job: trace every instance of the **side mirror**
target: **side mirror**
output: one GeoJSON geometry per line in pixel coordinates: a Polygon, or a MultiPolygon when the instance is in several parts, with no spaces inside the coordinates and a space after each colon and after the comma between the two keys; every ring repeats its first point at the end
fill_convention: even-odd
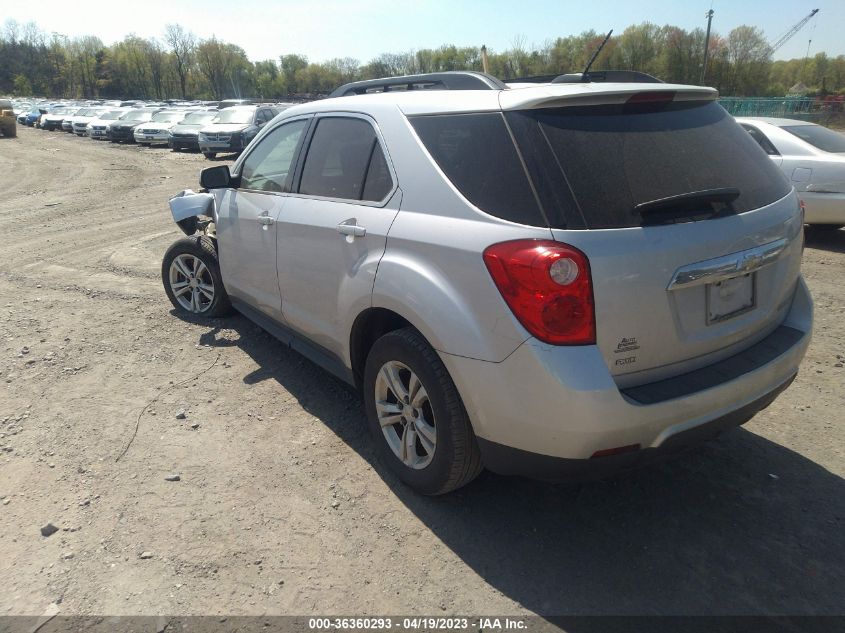
{"type": "Polygon", "coordinates": [[[236,179],[233,179],[230,173],[228,165],[223,165],[206,168],[202,170],[200,178],[200,183],[202,187],[209,190],[214,189],[233,187],[237,187],[236,179]]]}

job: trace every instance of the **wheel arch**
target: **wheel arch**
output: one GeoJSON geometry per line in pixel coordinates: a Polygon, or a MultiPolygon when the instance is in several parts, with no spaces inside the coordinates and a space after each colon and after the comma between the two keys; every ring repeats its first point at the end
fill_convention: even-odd
{"type": "Polygon", "coordinates": [[[356,389],[361,390],[363,381],[364,369],[369,352],[376,340],[387,333],[406,327],[416,327],[404,317],[389,309],[378,307],[371,307],[361,312],[356,318],[351,328],[349,345],[350,361],[356,389]]]}

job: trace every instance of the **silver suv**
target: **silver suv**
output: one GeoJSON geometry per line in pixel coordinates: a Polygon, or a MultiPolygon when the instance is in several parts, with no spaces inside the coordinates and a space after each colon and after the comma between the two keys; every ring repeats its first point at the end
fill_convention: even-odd
{"type": "Polygon", "coordinates": [[[443,73],[348,84],[324,100],[291,108],[268,123],[233,166],[207,168],[200,179],[206,193],[184,192],[170,201],[174,218],[190,237],[173,244],[162,260],[164,287],[177,312],[217,318],[232,307],[332,373],[361,390],[371,431],[383,459],[408,485],[425,494],[442,494],[470,482],[482,469],[552,480],[603,475],[636,466],[741,424],[772,402],[794,379],[811,337],[812,302],[799,270],[803,246],[802,213],[793,189],[756,143],[715,100],[712,88],[646,82],[599,82],[567,75],[540,85],[507,84],[478,73],[443,73]]]}

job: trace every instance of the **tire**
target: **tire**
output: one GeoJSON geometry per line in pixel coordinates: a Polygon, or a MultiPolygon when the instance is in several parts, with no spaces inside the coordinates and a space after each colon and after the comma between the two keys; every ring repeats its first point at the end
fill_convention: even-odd
{"type": "Polygon", "coordinates": [[[178,313],[186,316],[212,318],[224,316],[232,312],[231,304],[223,284],[216,248],[212,240],[205,236],[194,236],[178,240],[166,252],[162,261],[162,280],[166,294],[178,313]],[[193,276],[200,268],[200,274],[192,280],[184,271],[193,276]],[[195,262],[201,262],[205,269],[199,267],[195,262]],[[176,293],[188,287],[188,292],[176,293]]]}
{"type": "Polygon", "coordinates": [[[203,154],[205,158],[210,160],[215,158],[217,154],[216,152],[203,152],[203,154]]]}
{"type": "Polygon", "coordinates": [[[456,387],[438,355],[417,330],[409,327],[388,333],[375,342],[367,358],[363,380],[364,399],[369,426],[380,458],[402,481],[418,492],[427,495],[445,494],[471,482],[483,469],[480,454],[469,418],[456,387]],[[412,398],[403,408],[387,377],[391,372],[394,380],[399,380],[406,395],[412,385],[412,376],[416,375],[422,388],[415,390],[420,399],[416,403],[412,398]],[[402,458],[404,437],[411,437],[414,446],[402,458]],[[399,420],[393,424],[382,427],[379,418],[380,411],[382,416],[399,420]],[[426,445],[432,436],[436,439],[430,452],[426,445]],[[408,429],[413,429],[413,436],[406,436],[408,429]]]}

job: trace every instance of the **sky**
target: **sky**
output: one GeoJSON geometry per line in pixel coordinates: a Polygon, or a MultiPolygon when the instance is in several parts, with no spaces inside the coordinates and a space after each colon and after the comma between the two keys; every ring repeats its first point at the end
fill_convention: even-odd
{"type": "Polygon", "coordinates": [[[821,11],[796,35],[773,55],[775,59],[803,58],[810,44],[810,56],[822,51],[831,56],[845,54],[845,0],[591,0],[354,0],[267,0],[263,2],[243,2],[236,0],[149,0],[131,5],[98,0],[70,4],[65,0],[41,0],[37,3],[3,2],[0,21],[36,22],[42,30],[68,36],[95,35],[109,45],[132,33],[144,37],[162,37],[165,23],[178,23],[201,38],[215,37],[241,46],[252,61],[278,58],[281,54],[300,53],[316,63],[338,57],[353,57],[364,63],[384,52],[403,52],[449,44],[465,46],[486,44],[491,51],[510,49],[518,38],[530,49],[547,41],[591,29],[619,34],[629,25],[649,21],[660,25],[669,24],[688,29],[706,26],[705,11],[714,8],[713,30],[724,35],[741,23],[761,27],[771,44],[816,7],[821,11]]]}

